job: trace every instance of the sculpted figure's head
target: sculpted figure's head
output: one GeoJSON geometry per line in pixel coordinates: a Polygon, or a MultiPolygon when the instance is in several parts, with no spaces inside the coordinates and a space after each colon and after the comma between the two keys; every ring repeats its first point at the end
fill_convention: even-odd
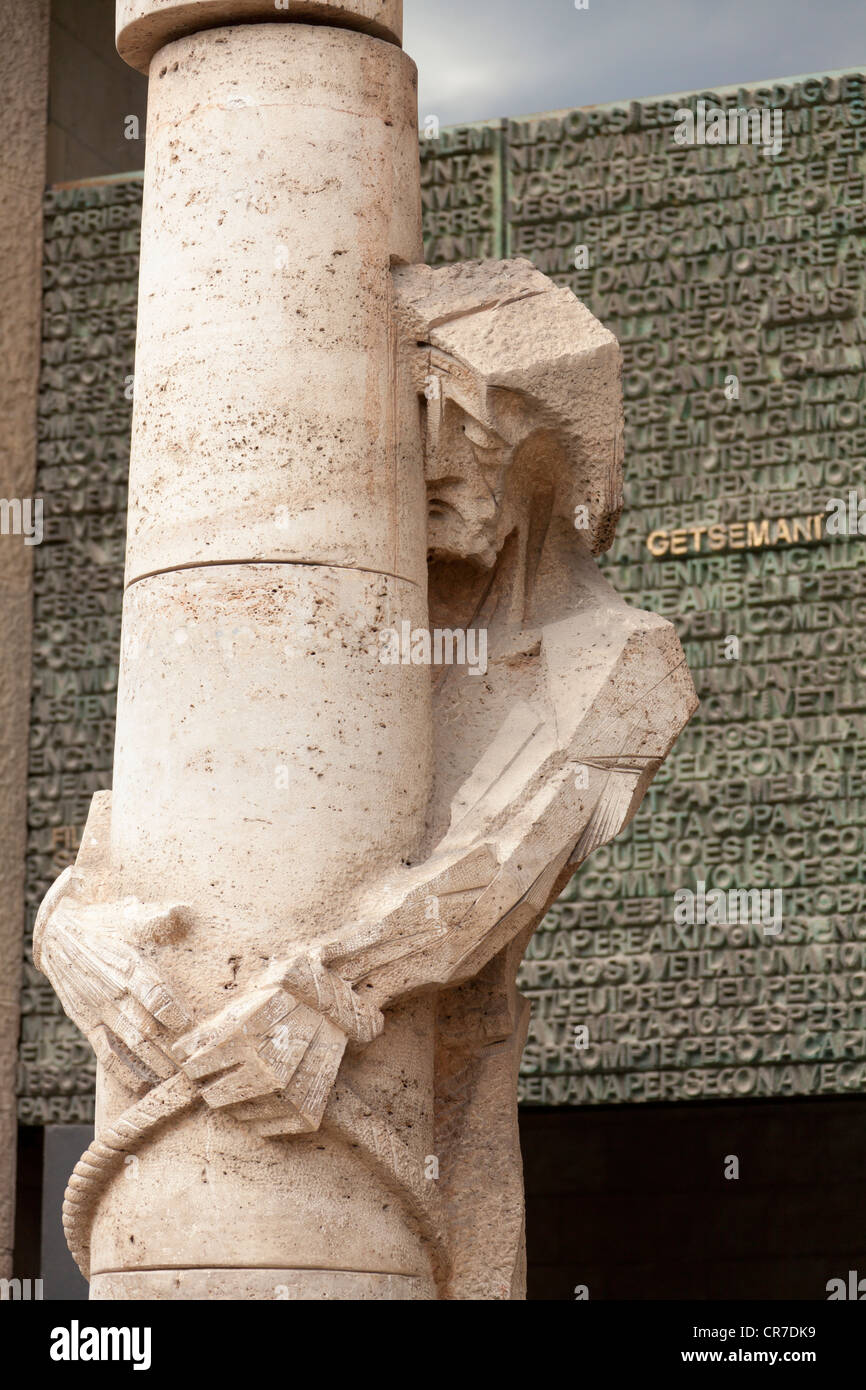
{"type": "Polygon", "coordinates": [[[398,307],[419,350],[415,372],[425,418],[425,466],[428,501],[428,549],[431,560],[461,560],[483,570],[491,568],[514,529],[526,531],[539,516],[562,522],[593,555],[610,546],[621,507],[622,421],[619,349],[614,338],[568,290],[559,289],[527,261],[477,262],[435,270],[425,266],[401,267],[394,271],[398,307]]]}
{"type": "MultiPolygon", "coordinates": [[[[465,394],[454,390],[451,361],[432,349],[430,356],[431,373],[427,381],[425,473],[428,503],[428,555],[433,560],[461,559],[485,569],[494,564],[508,529],[507,504],[512,466],[521,436],[531,429],[530,421],[521,421],[524,430],[508,428],[510,422],[495,410],[489,391],[483,390],[470,405],[465,394]]],[[[511,415],[524,415],[519,397],[513,397],[511,415]]]]}

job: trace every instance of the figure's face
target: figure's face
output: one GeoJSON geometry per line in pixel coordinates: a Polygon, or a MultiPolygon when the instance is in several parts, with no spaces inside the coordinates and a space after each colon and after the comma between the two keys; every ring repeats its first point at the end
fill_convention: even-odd
{"type": "Polygon", "coordinates": [[[425,469],[428,504],[428,552],[431,559],[462,559],[483,568],[491,568],[495,562],[501,543],[499,523],[506,478],[513,450],[507,442],[469,414],[453,400],[446,398],[430,404],[437,417],[428,429],[425,469]]]}

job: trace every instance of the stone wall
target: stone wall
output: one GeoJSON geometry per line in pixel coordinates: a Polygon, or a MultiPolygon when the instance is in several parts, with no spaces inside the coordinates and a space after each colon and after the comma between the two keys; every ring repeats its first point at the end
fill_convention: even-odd
{"type": "Polygon", "coordinates": [[[19,1022],[18,999],[24,907],[25,827],[32,602],[32,571],[36,534],[36,403],[39,367],[39,281],[42,246],[42,191],[44,182],[45,116],[48,62],[48,8],[41,0],[4,0],[0,5],[0,114],[4,136],[0,152],[0,269],[3,309],[0,318],[0,1056],[0,1278],[8,1277],[13,1235],[13,1196],[15,1188],[15,1056],[19,1022]]]}
{"type": "MultiPolygon", "coordinates": [[[[40,395],[38,485],[45,499],[44,542],[35,549],[34,649],[30,759],[27,894],[29,931],[45,889],[75,857],[92,793],[111,785],[126,516],[126,499],[136,318],[141,181],[127,179],[46,193],[42,371],[40,395]]],[[[22,1123],[80,1123],[92,1120],[95,1062],[89,1045],[63,1013],[48,980],[35,970],[28,952],[25,962],[20,1053],[19,1114],[22,1123]]]]}

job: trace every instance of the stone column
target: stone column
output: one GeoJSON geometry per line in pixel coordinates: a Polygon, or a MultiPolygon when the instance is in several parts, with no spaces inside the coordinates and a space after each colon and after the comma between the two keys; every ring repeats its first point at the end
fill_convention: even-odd
{"type": "Polygon", "coordinates": [[[15,1083],[19,1021],[19,988],[25,908],[26,795],[32,614],[32,548],[18,523],[20,505],[33,503],[36,466],[36,421],[41,329],[42,204],[44,187],[48,65],[48,0],[0,0],[0,110],[4,135],[0,155],[0,263],[3,269],[0,297],[0,495],[3,512],[0,539],[0,981],[0,1278],[10,1274],[15,1202],[16,1115],[15,1083]]]}
{"type": "MultiPolygon", "coordinates": [[[[209,4],[163,4],[120,3],[118,48],[150,73],[125,599],[110,854],[119,894],[193,904],[190,929],[162,947],[159,964],[195,1017],[207,1018],[248,985],[270,958],[291,955],[355,913],[360,889],[410,856],[420,839],[431,776],[429,671],[378,662],[375,632],[398,617],[426,626],[426,552],[423,468],[413,383],[397,360],[390,266],[421,259],[415,68],[398,46],[400,4],[209,4]]],[[[134,1181],[117,1180],[101,1205],[91,1242],[94,1296],[154,1296],[163,1268],[197,1289],[213,1266],[234,1297],[252,1296],[288,1283],[297,1297],[331,1288],[377,1297],[428,1290],[429,1262],[386,1189],[340,1139],[319,1134],[277,1147],[213,1111],[197,1111],[139,1156],[134,1181]]],[[[128,1105],[128,1094],[100,1071],[97,1128],[110,1125],[128,1105]]],[[[395,1031],[430,1030],[430,1009],[410,1006],[395,1031]]],[[[411,1076],[419,1094],[430,1078],[411,1076]]]]}

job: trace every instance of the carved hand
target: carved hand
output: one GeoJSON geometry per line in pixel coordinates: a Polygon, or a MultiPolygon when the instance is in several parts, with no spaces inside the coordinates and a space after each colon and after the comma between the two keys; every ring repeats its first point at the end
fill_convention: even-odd
{"type": "Polygon", "coordinates": [[[314,951],[272,966],[242,994],[204,1024],[191,1030],[173,1046],[173,1053],[186,1075],[200,1085],[205,1102],[251,1124],[261,1135],[278,1136],[312,1131],[318,1129],[348,1041],[366,1045],[381,1033],[385,1022],[379,1010],[358,997],[347,982],[325,966],[314,951]]]}
{"type": "Polygon", "coordinates": [[[173,1075],[177,1066],[167,1051],[171,1036],[190,1026],[191,1018],[187,1009],[144,952],[126,938],[131,936],[153,941],[164,940],[183,931],[186,908],[170,904],[144,904],[133,898],[114,903],[87,902],[83,879],[70,867],[61,875],[44,900],[35,921],[33,949],[34,963],[50,980],[69,1017],[86,1036],[103,1066],[126,1086],[140,1092],[173,1075]]]}

